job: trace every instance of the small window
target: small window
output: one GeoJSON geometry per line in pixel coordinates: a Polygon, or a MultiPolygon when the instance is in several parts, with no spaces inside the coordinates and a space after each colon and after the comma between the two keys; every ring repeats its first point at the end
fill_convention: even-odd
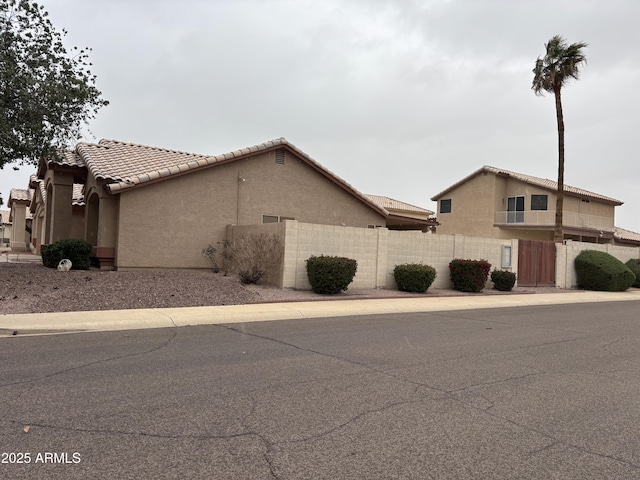
{"type": "Polygon", "coordinates": [[[590,200],[585,198],[584,198],[580,200],[584,203],[590,203],[590,200]]]}
{"type": "Polygon", "coordinates": [[[440,213],[451,213],[452,209],[452,200],[450,199],[444,199],[440,201],[440,213]]]}
{"type": "Polygon", "coordinates": [[[548,210],[548,196],[546,195],[531,195],[531,210],[544,210],[544,211],[548,210]]]}
{"type": "Polygon", "coordinates": [[[263,215],[262,218],[262,223],[274,223],[283,222],[287,220],[295,220],[295,218],[294,217],[290,217],[273,215],[263,215]]]}
{"type": "Polygon", "coordinates": [[[275,163],[277,164],[284,165],[285,161],[285,150],[283,149],[277,149],[275,152],[275,163]]]}
{"type": "Polygon", "coordinates": [[[503,245],[502,247],[501,266],[503,268],[511,268],[512,266],[512,247],[508,245],[503,245]]]}

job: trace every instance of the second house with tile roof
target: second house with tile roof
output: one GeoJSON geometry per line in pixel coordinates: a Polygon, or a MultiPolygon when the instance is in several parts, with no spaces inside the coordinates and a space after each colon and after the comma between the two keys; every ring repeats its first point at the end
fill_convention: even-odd
{"type": "Polygon", "coordinates": [[[83,238],[94,246],[94,255],[102,268],[132,269],[137,268],[198,268],[207,266],[201,253],[206,246],[226,239],[226,226],[277,222],[290,219],[309,223],[358,227],[386,227],[388,222],[410,224],[411,228],[426,230],[436,222],[428,219],[428,211],[414,212],[413,219],[392,215],[376,200],[361,193],[286,140],[282,138],[225,154],[213,156],[193,154],[103,139],[97,144],[82,143],[59,159],[42,163],[32,187],[39,192],[32,209],[36,218],[35,235],[40,246],[68,238],[83,238]],[[84,207],[84,216],[74,215],[74,205],[84,207]],[[78,185],[82,193],[78,199],[78,185]]]}
{"type": "MultiPolygon", "coordinates": [[[[484,166],[431,198],[438,203],[438,233],[463,235],[489,238],[505,238],[529,240],[553,240],[557,185],[554,181],[488,166],[484,166]]],[[[623,204],[619,200],[571,186],[565,185],[563,216],[564,239],[595,243],[612,243],[616,240],[615,217],[615,207],[623,204]]]]}

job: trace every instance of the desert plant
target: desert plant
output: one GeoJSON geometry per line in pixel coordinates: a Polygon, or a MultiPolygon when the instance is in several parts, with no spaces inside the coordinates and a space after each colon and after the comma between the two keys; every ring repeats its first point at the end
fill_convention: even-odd
{"type": "Polygon", "coordinates": [[[352,282],[357,270],[357,260],[341,257],[320,255],[322,256],[311,256],[306,261],[306,268],[309,281],[314,292],[320,294],[336,294],[342,291],[346,291],[350,283],[352,282]]]}
{"type": "Polygon", "coordinates": [[[432,266],[413,263],[411,264],[402,264],[395,266],[393,273],[395,281],[399,290],[408,292],[423,293],[431,286],[437,275],[436,271],[432,266]]]}
{"type": "Polygon", "coordinates": [[[47,267],[56,269],[61,259],[69,259],[72,263],[72,269],[77,270],[89,270],[90,266],[90,255],[92,248],[91,244],[83,240],[62,240],[49,245],[43,245],[41,249],[41,253],[43,264],[47,267]]]}
{"type": "Polygon", "coordinates": [[[640,259],[629,259],[625,264],[636,276],[636,280],[633,284],[632,286],[638,288],[640,288],[640,259]]]}
{"type": "Polygon", "coordinates": [[[624,291],[634,284],[636,277],[632,270],[618,259],[607,253],[593,250],[583,250],[576,258],[574,263],[576,270],[578,283],[578,287],[588,290],[607,291],[624,291]]]}
{"type": "Polygon", "coordinates": [[[491,264],[485,260],[454,259],[449,263],[450,276],[454,289],[459,291],[468,292],[478,292],[482,291],[487,281],[491,267],[491,264]]]}
{"type": "Polygon", "coordinates": [[[240,279],[243,284],[255,284],[265,276],[272,268],[276,266],[282,257],[283,249],[279,237],[275,235],[261,234],[256,235],[242,236],[234,240],[228,248],[233,270],[238,273],[240,279]]]}
{"type": "Polygon", "coordinates": [[[217,250],[211,243],[205,248],[201,252],[203,256],[204,256],[211,268],[214,273],[218,273],[219,269],[217,262],[216,254],[217,250]]]}
{"type": "Polygon", "coordinates": [[[224,276],[227,276],[232,267],[233,259],[233,253],[230,242],[226,240],[217,243],[221,266],[224,276]]]}
{"type": "Polygon", "coordinates": [[[516,280],[516,276],[515,272],[494,269],[491,273],[491,279],[493,283],[496,290],[503,291],[511,291],[515,284],[516,280]]]}

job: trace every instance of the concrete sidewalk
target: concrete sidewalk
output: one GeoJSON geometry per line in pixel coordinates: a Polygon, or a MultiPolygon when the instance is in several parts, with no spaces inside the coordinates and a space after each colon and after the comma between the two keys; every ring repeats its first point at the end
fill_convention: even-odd
{"type": "Polygon", "coordinates": [[[0,263],[42,263],[41,255],[36,255],[30,252],[14,252],[9,251],[5,252],[0,252],[0,263]]]}
{"type": "Polygon", "coordinates": [[[573,291],[565,293],[535,294],[520,294],[493,296],[464,296],[425,298],[362,299],[354,300],[298,302],[222,306],[121,310],[0,315],[0,336],[73,332],[100,331],[174,327],[191,325],[226,324],[248,322],[381,314],[428,312],[474,309],[583,303],[629,301],[640,301],[640,290],[633,289],[625,292],[607,292],[573,291]]]}

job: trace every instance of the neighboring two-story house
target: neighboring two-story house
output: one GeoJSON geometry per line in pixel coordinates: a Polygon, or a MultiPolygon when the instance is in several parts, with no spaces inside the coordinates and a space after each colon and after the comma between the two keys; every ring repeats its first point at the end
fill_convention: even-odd
{"type": "MultiPolygon", "coordinates": [[[[431,198],[438,203],[438,234],[460,234],[480,237],[537,240],[553,240],[557,190],[557,182],[489,166],[484,166],[431,198]]],[[[614,209],[624,203],[619,200],[571,186],[565,184],[563,215],[564,239],[595,243],[613,243],[615,231],[614,222],[614,209]]]]}

